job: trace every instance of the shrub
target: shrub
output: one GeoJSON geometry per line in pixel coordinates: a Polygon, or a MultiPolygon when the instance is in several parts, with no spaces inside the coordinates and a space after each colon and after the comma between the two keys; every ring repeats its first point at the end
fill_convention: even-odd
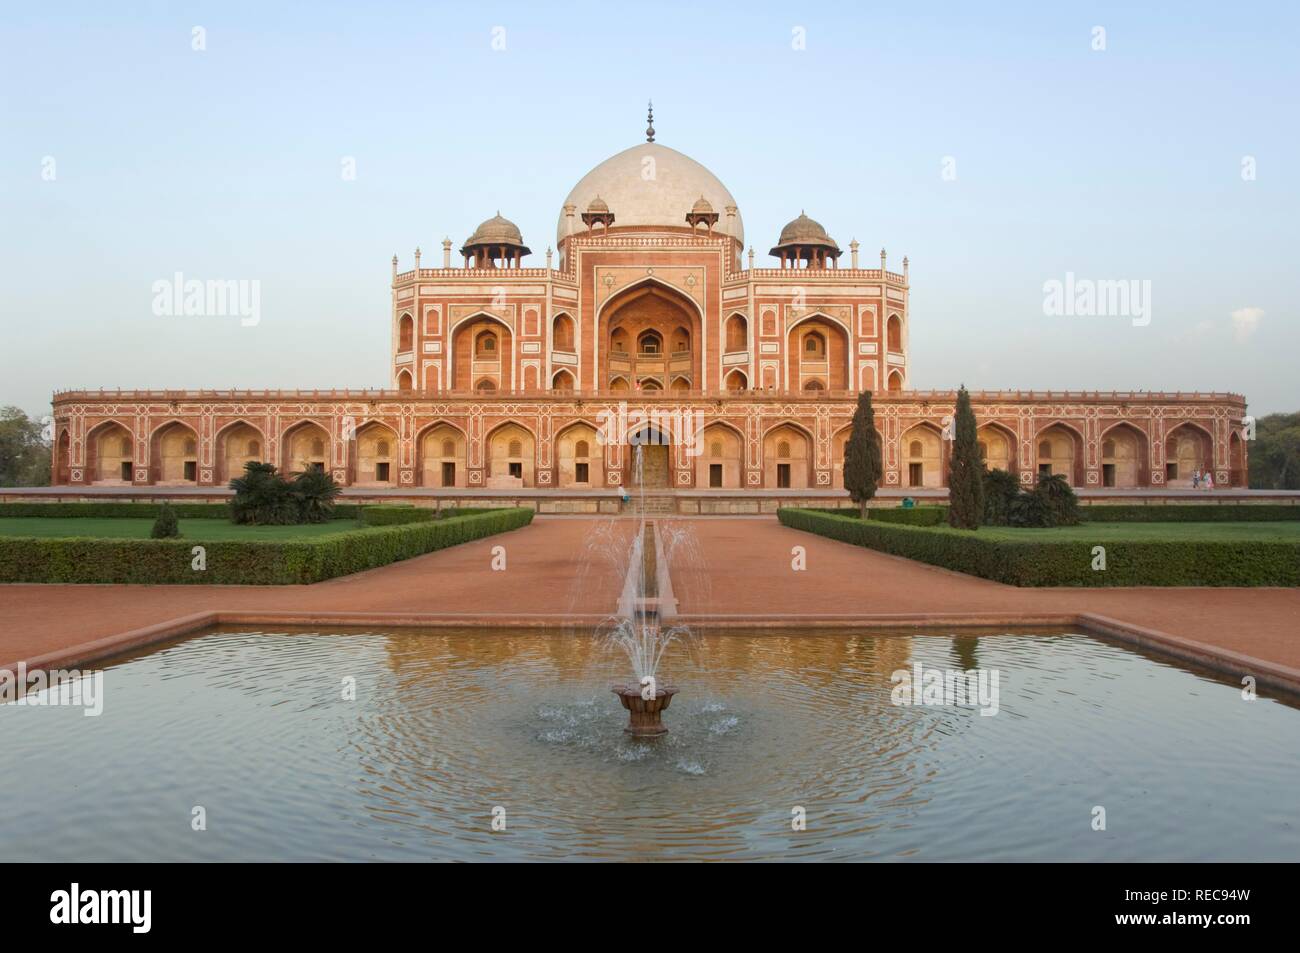
{"type": "Polygon", "coordinates": [[[245,466],[244,476],[233,479],[229,484],[235,495],[230,505],[231,521],[237,524],[276,525],[297,523],[299,510],[291,494],[290,485],[272,464],[254,461],[250,461],[245,466]]]}
{"type": "Polygon", "coordinates": [[[0,582],[150,584],[224,584],[269,585],[307,584],[376,567],[527,525],[533,519],[532,509],[514,508],[410,524],[367,528],[298,540],[276,541],[217,541],[206,544],[206,571],[192,570],[191,542],[171,539],[61,539],[0,536],[0,582]]]}
{"type": "Polygon", "coordinates": [[[985,470],[984,479],[984,511],[983,522],[987,525],[1003,526],[1010,525],[1012,505],[1021,493],[1018,477],[1013,473],[999,469],[985,470]]]}
{"type": "Polygon", "coordinates": [[[158,516],[151,529],[150,535],[151,539],[160,539],[179,538],[181,534],[176,513],[169,503],[163,503],[158,516]]]}
{"type": "Polygon", "coordinates": [[[304,523],[322,523],[334,518],[334,502],[341,492],[341,488],[333,479],[331,475],[322,470],[310,469],[296,475],[291,487],[291,495],[297,510],[297,521],[304,523]]]}
{"type": "Polygon", "coordinates": [[[1092,570],[1092,541],[1080,540],[1040,539],[1009,540],[955,531],[946,527],[891,525],[846,515],[782,507],[777,514],[783,525],[872,549],[1017,586],[1300,586],[1300,544],[1284,542],[1107,541],[1107,570],[1092,570]]]}
{"type": "Polygon", "coordinates": [[[1016,527],[1044,527],[1048,525],[1049,515],[1044,497],[1040,494],[1031,493],[1020,493],[1011,499],[1008,509],[1008,525],[1016,527]]]}
{"type": "Polygon", "coordinates": [[[1039,525],[1053,526],[1074,525],[1079,524],[1078,509],[1078,498],[1064,476],[1040,474],[1032,494],[1041,498],[1044,512],[1047,522],[1039,525]]]}

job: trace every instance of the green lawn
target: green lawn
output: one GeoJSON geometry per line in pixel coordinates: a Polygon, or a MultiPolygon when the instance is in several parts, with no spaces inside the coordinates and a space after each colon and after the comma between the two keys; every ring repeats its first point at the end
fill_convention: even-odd
{"type": "MultiPolygon", "coordinates": [[[[120,518],[0,518],[0,536],[18,536],[56,538],[148,538],[154,521],[150,519],[120,518]]],[[[349,519],[333,520],[327,523],[277,526],[253,526],[237,525],[223,519],[180,519],[179,524],[182,538],[198,541],[249,540],[283,540],[315,537],[364,528],[359,522],[349,519]]]]}
{"type": "Polygon", "coordinates": [[[1232,542],[1243,541],[1300,542],[1300,521],[1280,521],[1276,522],[1192,522],[1184,523],[1092,522],[1066,527],[1044,528],[980,527],[978,537],[993,539],[1055,541],[1077,541],[1103,543],[1110,541],[1199,541],[1232,542]]]}

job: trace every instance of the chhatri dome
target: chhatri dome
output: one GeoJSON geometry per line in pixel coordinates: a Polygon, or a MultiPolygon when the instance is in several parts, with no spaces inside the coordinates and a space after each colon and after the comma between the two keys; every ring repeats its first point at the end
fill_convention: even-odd
{"type": "MultiPolygon", "coordinates": [[[[599,198],[615,216],[618,227],[637,226],[683,227],[685,215],[693,210],[702,198],[714,210],[723,211],[737,204],[729,190],[711,171],[690,157],[653,141],[653,126],[647,130],[647,141],[613,155],[588,172],[569,193],[563,204],[582,212],[599,198]]],[[[729,230],[725,216],[715,231],[729,232],[743,246],[743,223],[738,211],[729,230]]],[[[563,242],[567,235],[566,213],[562,207],[557,224],[557,242],[563,242]]],[[[582,229],[575,221],[575,231],[582,229]]]]}

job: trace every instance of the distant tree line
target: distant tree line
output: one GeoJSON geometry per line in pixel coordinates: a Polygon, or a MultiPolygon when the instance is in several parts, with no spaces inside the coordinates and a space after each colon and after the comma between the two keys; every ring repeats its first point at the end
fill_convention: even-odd
{"type": "Polygon", "coordinates": [[[1277,489],[1300,490],[1300,412],[1287,414],[1273,414],[1257,418],[1255,440],[1248,444],[1249,485],[1253,489],[1277,489]]]}
{"type": "Polygon", "coordinates": [[[49,486],[51,475],[51,445],[44,432],[44,426],[40,421],[32,420],[19,408],[12,406],[0,407],[0,486],[49,486]]]}

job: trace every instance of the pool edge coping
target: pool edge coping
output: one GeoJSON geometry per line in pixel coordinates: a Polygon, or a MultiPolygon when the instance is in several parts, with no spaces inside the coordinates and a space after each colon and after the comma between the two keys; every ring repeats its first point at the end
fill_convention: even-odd
{"type": "MultiPolygon", "coordinates": [[[[1253,676],[1260,685],[1300,695],[1300,669],[1091,612],[1009,613],[946,613],[839,615],[729,615],[685,614],[675,617],[676,624],[707,626],[711,628],[786,629],[797,627],[820,629],[885,629],[950,627],[965,628],[1054,626],[1078,627],[1092,634],[1113,638],[1237,677],[1253,676]]],[[[550,614],[418,613],[207,610],[28,658],[0,663],[0,670],[16,671],[21,664],[28,671],[84,666],[218,625],[355,626],[382,626],[402,628],[548,628],[598,624],[609,616],[592,614],[550,614]]]]}

